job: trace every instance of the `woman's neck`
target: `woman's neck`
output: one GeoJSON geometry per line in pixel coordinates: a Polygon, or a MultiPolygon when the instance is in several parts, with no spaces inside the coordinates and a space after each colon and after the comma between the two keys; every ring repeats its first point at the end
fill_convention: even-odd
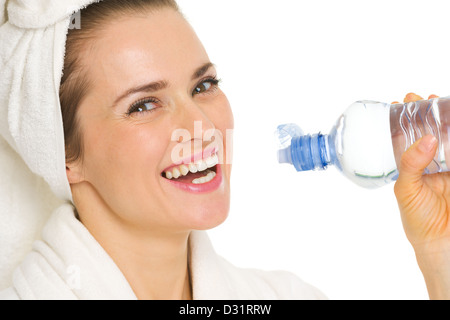
{"type": "Polygon", "coordinates": [[[116,241],[111,241],[105,240],[100,242],[125,276],[138,299],[143,300],[169,300],[173,299],[178,300],[192,298],[189,268],[188,236],[175,239],[144,239],[140,241],[136,239],[127,239],[127,236],[121,236],[120,238],[116,236],[116,241]]]}
{"type": "Polygon", "coordinates": [[[156,300],[185,300],[192,299],[192,289],[189,268],[189,232],[177,233],[165,233],[145,232],[125,223],[106,206],[94,193],[91,186],[84,186],[84,190],[72,190],[74,200],[80,220],[113,260],[124,275],[138,299],[143,300],[149,299],[156,300]]]}

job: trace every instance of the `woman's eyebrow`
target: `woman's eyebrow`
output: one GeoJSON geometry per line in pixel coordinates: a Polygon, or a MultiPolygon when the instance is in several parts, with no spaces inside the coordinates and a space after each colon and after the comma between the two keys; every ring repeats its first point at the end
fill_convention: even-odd
{"type": "Polygon", "coordinates": [[[210,62],[208,62],[199,68],[195,71],[192,77],[192,81],[193,80],[197,79],[201,77],[212,67],[214,67],[214,64],[210,62]]]}
{"type": "MultiPolygon", "coordinates": [[[[113,106],[114,106],[120,101],[130,95],[140,92],[148,92],[146,93],[155,92],[167,88],[170,84],[166,81],[158,81],[154,82],[140,86],[129,89],[121,95],[114,101],[113,106]]],[[[209,62],[196,69],[192,76],[192,80],[198,79],[204,75],[210,68],[214,66],[214,63],[209,62]]]]}
{"type": "Polygon", "coordinates": [[[168,83],[165,81],[156,81],[158,82],[154,82],[140,86],[129,89],[115,100],[113,104],[113,106],[114,106],[123,99],[129,96],[130,95],[140,92],[153,92],[158,91],[164,89],[168,87],[168,83]]]}

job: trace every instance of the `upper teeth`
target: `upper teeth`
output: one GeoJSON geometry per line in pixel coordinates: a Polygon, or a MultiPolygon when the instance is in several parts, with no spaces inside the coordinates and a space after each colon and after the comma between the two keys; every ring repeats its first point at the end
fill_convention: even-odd
{"type": "Polygon", "coordinates": [[[198,161],[194,163],[184,164],[174,167],[164,172],[166,179],[176,179],[182,176],[186,176],[189,172],[193,173],[205,171],[209,168],[216,166],[219,162],[217,154],[213,154],[207,158],[198,161]]]}

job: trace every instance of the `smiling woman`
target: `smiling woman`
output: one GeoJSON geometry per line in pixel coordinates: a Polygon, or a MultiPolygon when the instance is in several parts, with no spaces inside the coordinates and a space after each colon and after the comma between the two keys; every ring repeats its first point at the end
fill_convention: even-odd
{"type": "MultiPolygon", "coordinates": [[[[217,86],[215,69],[196,35],[176,8],[174,2],[160,1],[137,1],[141,4],[131,11],[129,1],[107,1],[107,10],[102,9],[103,3],[95,4],[82,12],[82,29],[70,31],[75,34],[88,32],[96,41],[85,39],[82,45],[85,51],[73,51],[73,44],[68,47],[68,57],[76,55],[77,63],[88,85],[75,113],[76,124],[74,136],[81,140],[74,145],[83,147],[82,157],[77,161],[67,161],[67,173],[79,218],[117,263],[139,297],[144,298],[170,297],[190,298],[190,288],[186,266],[187,256],[187,244],[190,230],[213,228],[225,220],[229,207],[229,187],[230,165],[219,172],[224,172],[213,179],[215,188],[209,189],[207,194],[194,194],[161,176],[162,172],[173,163],[171,150],[178,144],[171,140],[172,132],[180,128],[192,130],[194,121],[201,121],[204,129],[225,130],[234,126],[229,102],[217,86]],[[85,27],[85,13],[97,10],[110,19],[102,24],[101,30],[95,29],[91,31],[85,27]],[[158,269],[164,267],[166,277],[171,278],[169,285],[155,285],[161,278],[158,269]],[[132,281],[136,274],[140,274],[137,282],[132,281]],[[126,9],[113,11],[125,5],[126,9]],[[108,228],[104,227],[104,221],[108,221],[108,228]],[[161,257],[163,247],[165,258],[161,257]],[[163,293],[169,287],[171,292],[163,293]]],[[[74,139],[68,136],[66,149],[70,150],[74,139]]],[[[68,42],[73,41],[69,32],[68,42]]],[[[76,79],[72,84],[78,88],[76,79]]]]}
{"type": "Polygon", "coordinates": [[[222,161],[230,152],[228,133],[235,127],[230,104],[220,88],[217,72],[195,32],[180,12],[174,0],[107,0],[93,1],[79,12],[82,28],[69,30],[66,42],[66,52],[59,94],[64,128],[66,176],[70,186],[73,203],[57,209],[46,226],[42,242],[37,243],[32,252],[18,268],[11,288],[2,294],[9,298],[71,298],[94,299],[106,298],[141,299],[278,299],[323,298],[322,294],[290,273],[240,269],[230,264],[215,253],[204,230],[216,227],[226,219],[229,211],[231,163],[222,161]],[[188,139],[173,139],[180,130],[187,133],[188,139]],[[206,137],[215,137],[211,145],[206,137]]]}

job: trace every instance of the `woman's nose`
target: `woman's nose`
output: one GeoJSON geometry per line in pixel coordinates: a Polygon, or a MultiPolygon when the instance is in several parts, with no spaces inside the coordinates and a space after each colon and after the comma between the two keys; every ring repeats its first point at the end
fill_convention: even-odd
{"type": "Polygon", "coordinates": [[[177,108],[176,114],[177,120],[174,122],[178,125],[177,129],[183,129],[187,131],[191,137],[191,139],[198,140],[204,140],[212,135],[214,135],[216,130],[215,126],[213,122],[207,115],[204,111],[198,104],[191,100],[185,101],[184,100],[177,108]]]}
{"type": "Polygon", "coordinates": [[[193,162],[202,159],[204,152],[209,152],[214,149],[221,150],[223,146],[221,144],[222,138],[220,134],[216,129],[214,124],[201,107],[193,101],[187,101],[182,106],[178,105],[174,113],[173,129],[172,131],[171,140],[177,144],[172,151],[172,159],[174,163],[179,163],[183,158],[194,156],[193,162]]]}

